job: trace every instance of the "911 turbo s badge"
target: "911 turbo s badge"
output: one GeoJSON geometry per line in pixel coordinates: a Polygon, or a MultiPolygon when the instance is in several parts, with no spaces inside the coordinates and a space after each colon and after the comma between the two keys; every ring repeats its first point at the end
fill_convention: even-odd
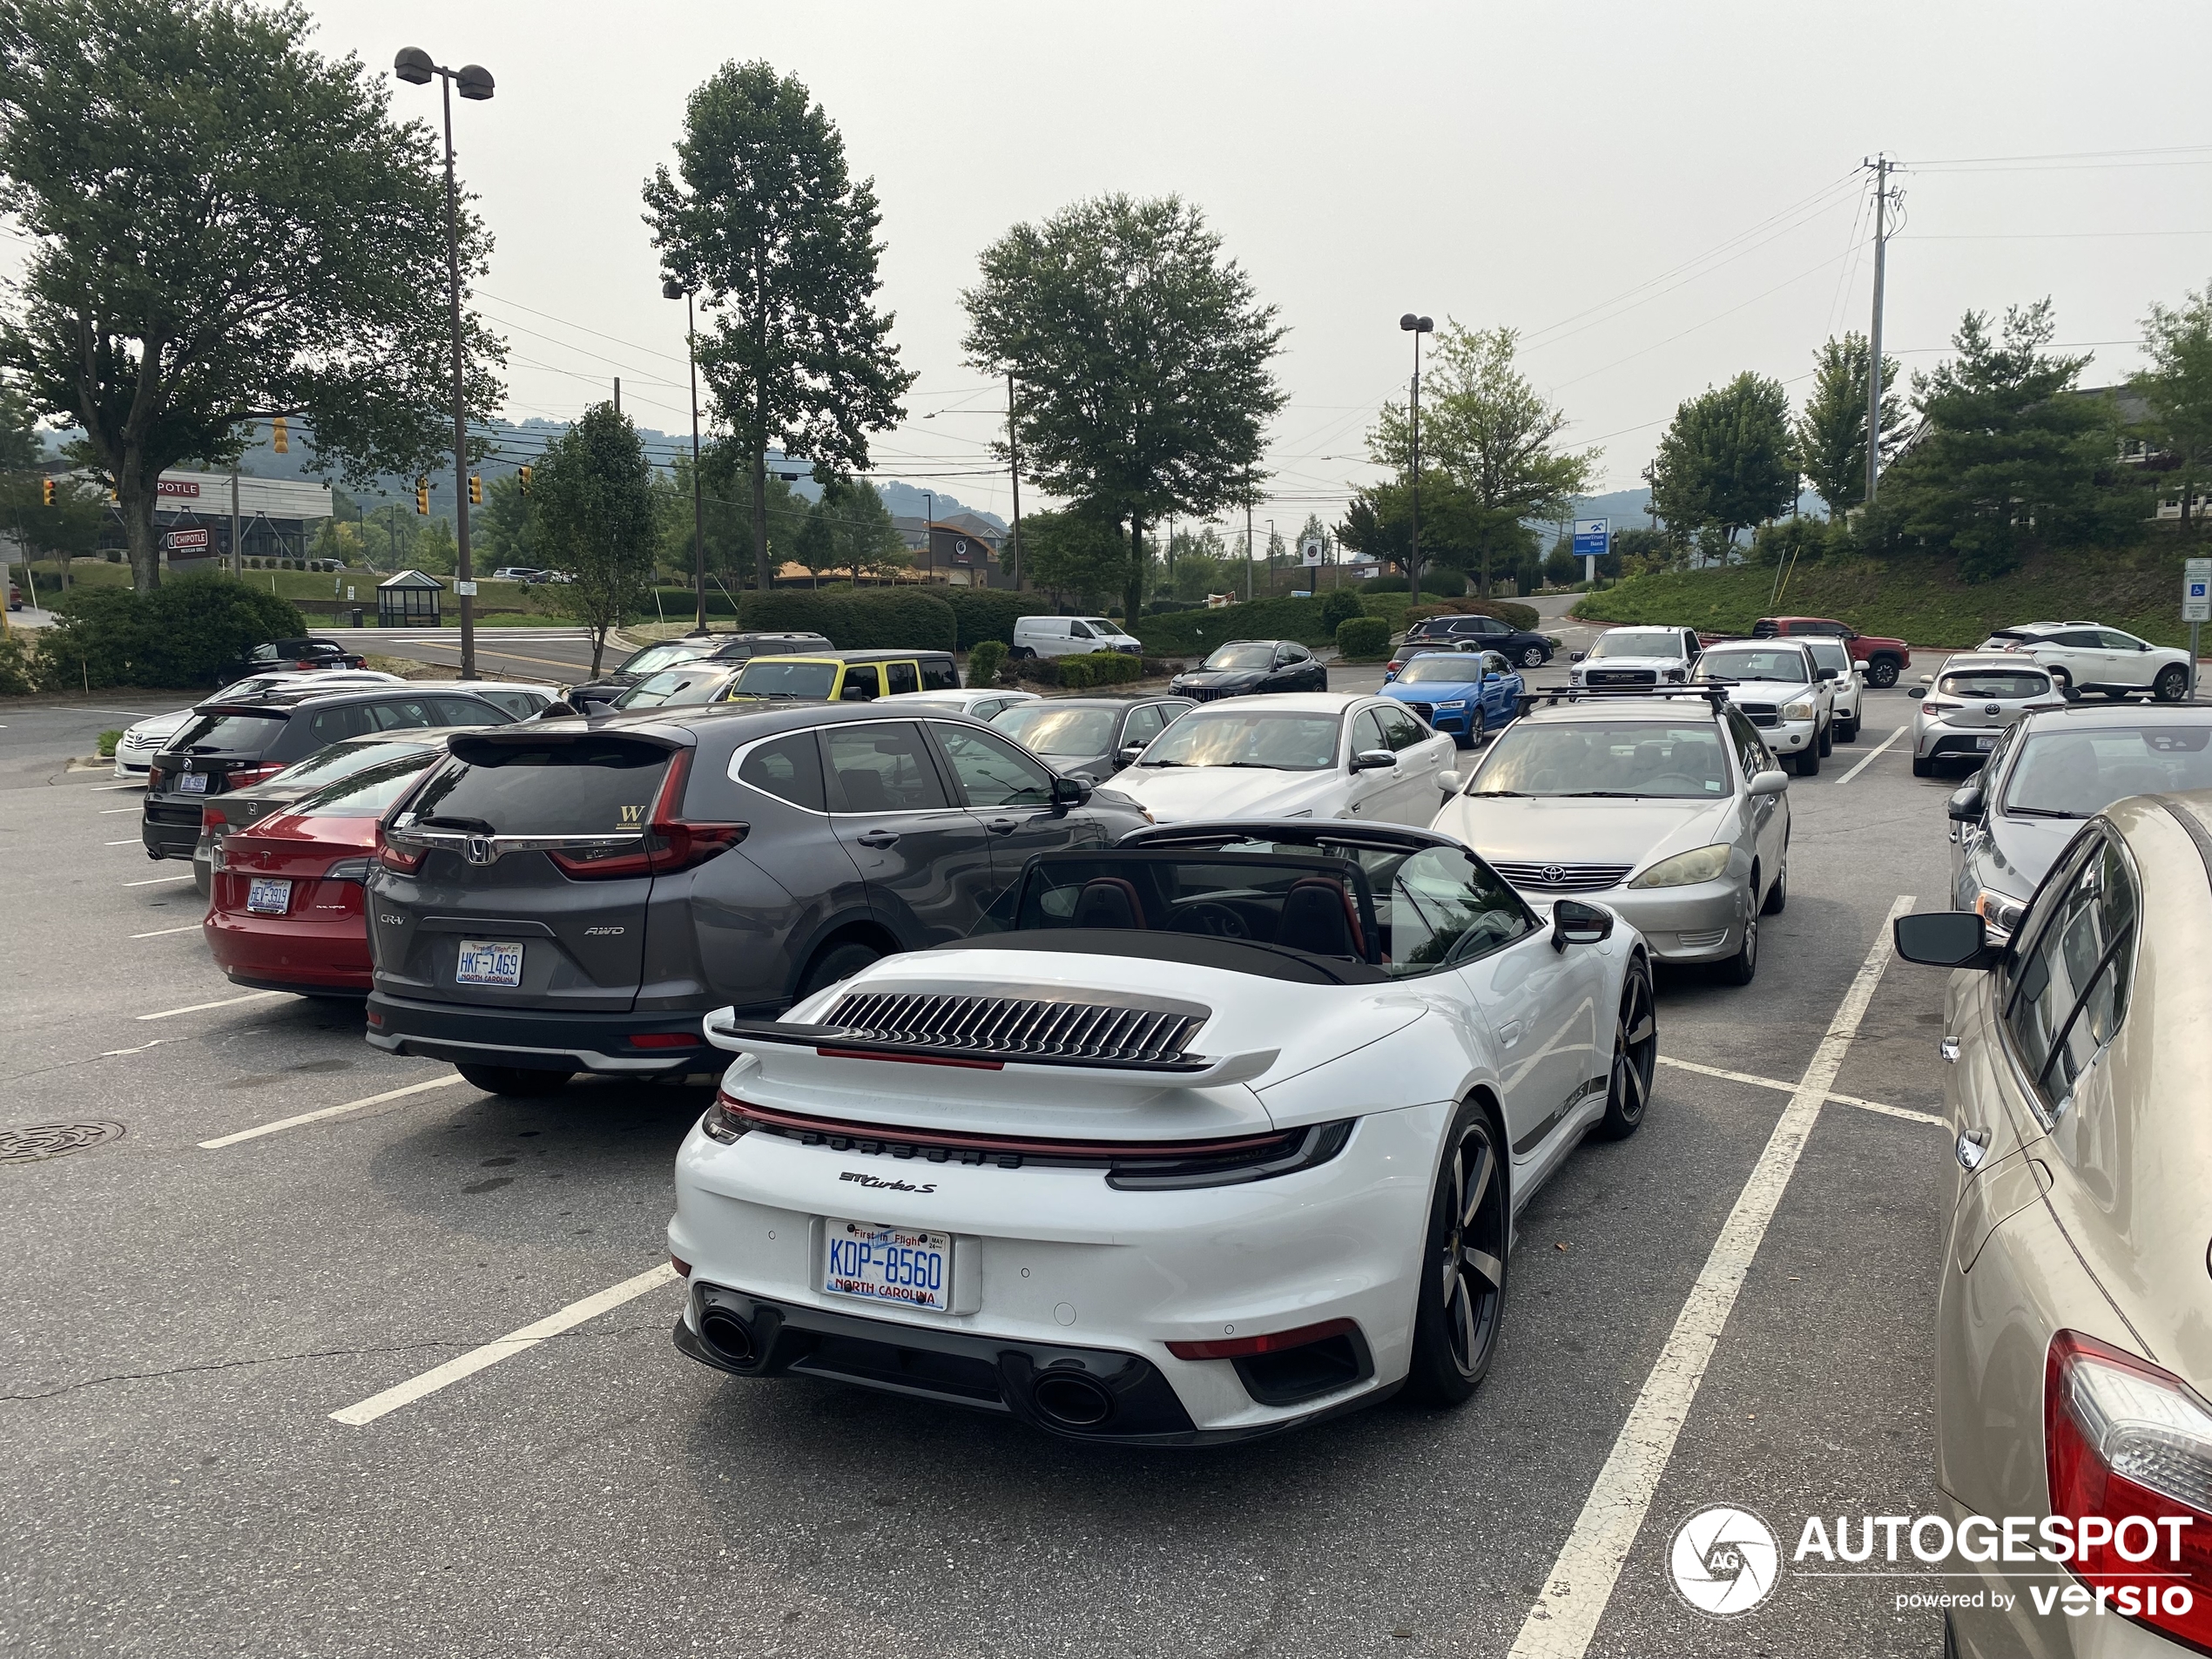
{"type": "Polygon", "coordinates": [[[936,1190],[936,1183],[918,1184],[909,1184],[899,1179],[883,1179],[861,1172],[846,1170],[839,1172],[840,1181],[855,1183],[867,1188],[920,1194],[934,1193],[936,1190]]]}

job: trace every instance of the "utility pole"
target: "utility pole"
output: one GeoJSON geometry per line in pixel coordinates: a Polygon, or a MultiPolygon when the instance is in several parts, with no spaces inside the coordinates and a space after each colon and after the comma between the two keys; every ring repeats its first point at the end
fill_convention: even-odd
{"type": "Polygon", "coordinates": [[[231,470],[231,512],[230,548],[232,573],[234,577],[242,577],[242,546],[241,542],[239,469],[235,460],[231,470]]]}
{"type": "Polygon", "coordinates": [[[1246,603],[1251,604],[1253,598],[1253,505],[1251,495],[1251,477],[1248,469],[1246,496],[1247,580],[1246,586],[1246,603]]]}
{"type": "Polygon", "coordinates": [[[1875,501],[1878,480],[1883,354],[1883,317],[1885,263],[1887,179],[1892,165],[1885,155],[1878,155],[1872,163],[1876,174],[1873,285],[1870,339],[1865,502],[1870,505],[1875,501]]]}
{"type": "Polygon", "coordinates": [[[614,376],[613,381],[613,410],[618,415],[621,411],[621,381],[619,376],[614,376]]]}
{"type": "Polygon", "coordinates": [[[1009,577],[1013,590],[1018,591],[1021,585],[1022,546],[1018,431],[1016,424],[1016,398],[1015,376],[1010,371],[1007,376],[1008,395],[1008,428],[1012,482],[1014,560],[1009,577]]]}
{"type": "Polygon", "coordinates": [[[1433,319],[1409,313],[1401,317],[1399,327],[1413,335],[1413,370],[1411,391],[1412,509],[1409,594],[1413,604],[1420,601],[1421,565],[1419,540],[1420,424],[1419,415],[1420,335],[1433,331],[1433,319]]]}

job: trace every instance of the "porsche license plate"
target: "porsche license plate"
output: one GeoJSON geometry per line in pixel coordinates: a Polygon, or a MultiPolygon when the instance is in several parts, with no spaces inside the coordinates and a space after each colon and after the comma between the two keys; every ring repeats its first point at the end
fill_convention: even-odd
{"type": "Polygon", "coordinates": [[[460,941],[455,980],[460,984],[516,988],[520,987],[524,946],[518,942],[469,941],[460,941]]]}
{"type": "Polygon", "coordinates": [[[952,1240],[948,1235],[833,1218],[824,1221],[826,1245],[821,1288],[826,1293],[942,1311],[949,1307],[952,1240]]]}
{"type": "Polygon", "coordinates": [[[180,792],[193,793],[204,793],[207,792],[210,774],[186,772],[179,776],[178,786],[180,792]]]}
{"type": "Polygon", "coordinates": [[[253,878],[250,880],[246,907],[251,914],[280,915],[287,912],[293,883],[289,878],[253,878]]]}

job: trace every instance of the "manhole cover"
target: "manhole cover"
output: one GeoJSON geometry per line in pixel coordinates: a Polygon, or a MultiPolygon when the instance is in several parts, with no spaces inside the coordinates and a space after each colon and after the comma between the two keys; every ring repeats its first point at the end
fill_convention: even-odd
{"type": "Polygon", "coordinates": [[[125,1132],[123,1125],[112,1122],[33,1126],[10,1129],[0,1128],[0,1162],[28,1162],[56,1157],[120,1137],[125,1132]]]}

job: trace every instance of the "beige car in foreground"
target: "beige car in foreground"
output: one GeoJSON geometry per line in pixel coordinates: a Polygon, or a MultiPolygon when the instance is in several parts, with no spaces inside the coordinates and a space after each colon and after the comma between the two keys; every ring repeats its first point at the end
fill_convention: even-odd
{"type": "Polygon", "coordinates": [[[1937,1352],[1938,1487],[1959,1548],[1947,1565],[1947,1650],[1967,1656],[2158,1656],[2212,1652],[2212,792],[2131,798],[2087,819],[2044,881],[2008,945],[1986,944],[1980,916],[1955,911],[1900,918],[1894,936],[1905,959],[1952,968],[1942,1049],[1959,1184],[1939,1289],[1937,1352]]]}

